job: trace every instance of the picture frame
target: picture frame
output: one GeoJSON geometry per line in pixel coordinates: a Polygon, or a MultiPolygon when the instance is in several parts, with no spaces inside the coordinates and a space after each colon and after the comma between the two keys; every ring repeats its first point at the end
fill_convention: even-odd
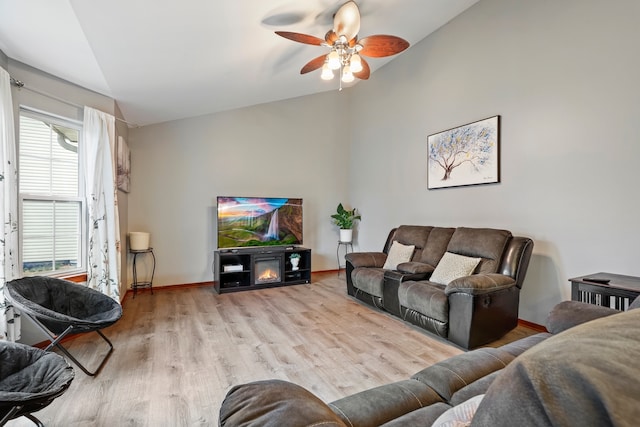
{"type": "Polygon", "coordinates": [[[117,188],[122,191],[128,193],[130,192],[130,180],[131,170],[130,151],[126,140],[121,136],[119,135],[116,153],[116,163],[117,167],[116,172],[117,188]]]}
{"type": "Polygon", "coordinates": [[[427,136],[427,186],[429,190],[435,189],[486,184],[500,183],[500,115],[491,117],[456,127],[427,136]]]}

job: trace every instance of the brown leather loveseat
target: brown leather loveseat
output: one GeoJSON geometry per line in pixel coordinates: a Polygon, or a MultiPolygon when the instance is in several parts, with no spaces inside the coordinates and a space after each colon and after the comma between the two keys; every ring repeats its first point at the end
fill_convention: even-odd
{"type": "Polygon", "coordinates": [[[347,293],[368,304],[384,310],[467,349],[477,347],[496,340],[517,326],[519,295],[533,250],[533,242],[530,238],[514,236],[507,230],[487,228],[449,228],[426,226],[402,225],[390,231],[382,252],[357,252],[346,255],[347,293]],[[399,258],[394,246],[401,247],[399,258]],[[400,263],[390,262],[392,257],[400,263]]]}

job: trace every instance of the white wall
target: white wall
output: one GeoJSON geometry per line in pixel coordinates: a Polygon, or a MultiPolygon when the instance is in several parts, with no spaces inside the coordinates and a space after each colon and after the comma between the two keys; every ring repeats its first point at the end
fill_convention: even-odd
{"type": "Polygon", "coordinates": [[[570,298],[569,278],[601,271],[640,276],[638,240],[640,234],[638,184],[640,180],[640,143],[637,123],[640,116],[639,57],[636,44],[640,37],[640,3],[635,0],[483,0],[379,71],[353,91],[352,150],[350,169],[350,201],[361,209],[364,217],[360,227],[360,244],[363,249],[380,249],[391,226],[410,223],[449,226],[481,226],[507,228],[515,234],[530,236],[535,240],[534,254],[521,296],[520,318],[541,324],[554,303],[570,298]],[[502,116],[500,184],[436,190],[426,190],[426,135],[498,114],[502,116]]]}
{"type": "Polygon", "coordinates": [[[347,202],[349,141],[345,117],[348,112],[348,97],[337,91],[314,96],[255,106],[233,111],[158,124],[130,130],[132,179],[129,197],[129,231],[151,232],[151,242],[157,261],[155,286],[213,281],[212,264],[213,252],[216,248],[216,196],[303,197],[304,245],[313,249],[312,260],[314,270],[337,269],[335,254],[338,231],[330,222],[330,217],[339,202],[347,202]]]}

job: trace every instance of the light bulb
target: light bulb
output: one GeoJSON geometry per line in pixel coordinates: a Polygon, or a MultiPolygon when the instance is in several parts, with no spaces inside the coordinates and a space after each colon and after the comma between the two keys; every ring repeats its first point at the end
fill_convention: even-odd
{"type": "Polygon", "coordinates": [[[334,78],[334,75],[332,71],[327,62],[325,62],[322,68],[322,70],[321,79],[326,80],[330,80],[334,78]]]}
{"type": "Polygon", "coordinates": [[[340,56],[337,51],[333,50],[327,55],[328,65],[332,70],[336,70],[340,68],[341,65],[340,60],[340,56]]]}
{"type": "Polygon", "coordinates": [[[362,71],[363,67],[362,66],[361,57],[356,53],[355,53],[351,56],[350,61],[350,67],[352,72],[357,72],[355,73],[362,71]]]}
{"type": "Polygon", "coordinates": [[[342,80],[343,82],[348,83],[354,81],[354,77],[351,71],[351,69],[349,65],[345,65],[344,69],[343,67],[342,80]]]}

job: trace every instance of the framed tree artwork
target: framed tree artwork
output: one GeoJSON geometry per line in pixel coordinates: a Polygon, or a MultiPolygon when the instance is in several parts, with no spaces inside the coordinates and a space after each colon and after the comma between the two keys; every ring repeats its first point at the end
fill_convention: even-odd
{"type": "Polygon", "coordinates": [[[117,168],[116,173],[117,185],[118,189],[127,193],[130,191],[130,176],[131,172],[130,151],[126,141],[123,137],[119,136],[118,140],[116,158],[116,166],[117,168]]]}
{"type": "Polygon", "coordinates": [[[463,186],[494,183],[500,182],[499,148],[500,140],[500,115],[488,118],[430,135],[427,137],[428,164],[427,179],[428,189],[434,189],[463,186]]]}

